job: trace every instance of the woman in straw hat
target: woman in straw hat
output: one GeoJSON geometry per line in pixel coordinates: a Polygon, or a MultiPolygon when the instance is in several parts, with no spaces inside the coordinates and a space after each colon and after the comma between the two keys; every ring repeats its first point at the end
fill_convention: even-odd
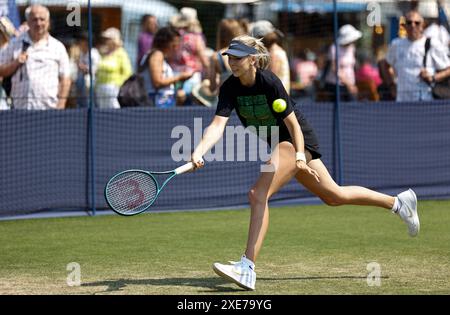
{"type": "Polygon", "coordinates": [[[209,66],[209,60],[205,53],[206,49],[205,41],[200,22],[197,17],[197,12],[194,8],[185,7],[180,10],[180,14],[173,17],[170,22],[171,26],[178,30],[181,36],[181,48],[176,56],[171,60],[170,64],[175,72],[180,72],[192,70],[194,74],[190,79],[184,82],[182,88],[186,95],[187,99],[186,103],[190,103],[191,101],[192,90],[194,86],[201,83],[203,71],[207,70],[209,66]]]}
{"type": "Polygon", "coordinates": [[[253,37],[258,38],[262,38],[262,41],[268,50],[270,55],[271,60],[270,65],[270,69],[273,73],[279,77],[289,95],[290,91],[290,71],[289,60],[286,52],[281,45],[280,40],[285,36],[282,32],[275,28],[271,22],[266,20],[260,20],[251,24],[250,33],[253,37]]]}

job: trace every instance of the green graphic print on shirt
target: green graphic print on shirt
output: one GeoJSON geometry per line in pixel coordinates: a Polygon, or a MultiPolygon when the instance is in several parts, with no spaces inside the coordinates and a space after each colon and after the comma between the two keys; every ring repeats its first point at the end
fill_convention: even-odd
{"type": "Polygon", "coordinates": [[[247,126],[252,126],[256,127],[257,132],[259,135],[260,127],[265,125],[269,134],[272,126],[277,126],[277,120],[273,115],[268,105],[266,95],[253,95],[249,96],[237,96],[237,109],[239,113],[246,121],[247,126]]]}

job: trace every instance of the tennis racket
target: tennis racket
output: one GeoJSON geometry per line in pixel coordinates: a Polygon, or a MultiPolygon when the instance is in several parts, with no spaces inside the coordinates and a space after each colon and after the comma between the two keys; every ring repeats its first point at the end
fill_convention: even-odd
{"type": "Polygon", "coordinates": [[[167,183],[177,175],[190,171],[194,169],[194,164],[190,162],[173,170],[164,172],[153,172],[133,169],[120,172],[115,175],[110,179],[105,187],[104,193],[106,201],[112,210],[121,215],[128,216],[139,214],[147,210],[155,201],[167,183]],[[167,175],[169,176],[160,186],[154,175],[167,175]]]}

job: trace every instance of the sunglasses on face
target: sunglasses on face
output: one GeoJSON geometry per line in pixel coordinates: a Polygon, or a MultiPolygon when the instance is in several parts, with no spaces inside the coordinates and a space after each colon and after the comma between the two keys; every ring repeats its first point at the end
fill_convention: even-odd
{"type": "Polygon", "coordinates": [[[417,26],[421,25],[422,21],[415,21],[407,20],[405,24],[405,25],[409,26],[413,25],[417,26]]]}

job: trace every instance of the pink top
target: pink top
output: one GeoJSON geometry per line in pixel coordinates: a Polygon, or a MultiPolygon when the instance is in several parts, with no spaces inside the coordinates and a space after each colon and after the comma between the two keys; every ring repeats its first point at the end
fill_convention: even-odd
{"type": "Polygon", "coordinates": [[[185,68],[191,69],[195,72],[201,72],[203,68],[199,55],[200,55],[200,49],[205,46],[202,34],[198,33],[186,32],[181,31],[182,35],[181,40],[181,47],[180,52],[172,64],[174,70],[179,71],[183,71],[187,69],[185,68]]]}
{"type": "Polygon", "coordinates": [[[377,87],[382,83],[382,80],[380,76],[377,68],[368,63],[365,63],[360,67],[356,73],[356,80],[359,81],[368,81],[373,80],[375,83],[377,87]]]}
{"type": "Polygon", "coordinates": [[[311,85],[318,74],[318,68],[315,62],[306,60],[302,60],[297,63],[295,67],[296,75],[296,80],[304,86],[309,86],[311,85]]]}

